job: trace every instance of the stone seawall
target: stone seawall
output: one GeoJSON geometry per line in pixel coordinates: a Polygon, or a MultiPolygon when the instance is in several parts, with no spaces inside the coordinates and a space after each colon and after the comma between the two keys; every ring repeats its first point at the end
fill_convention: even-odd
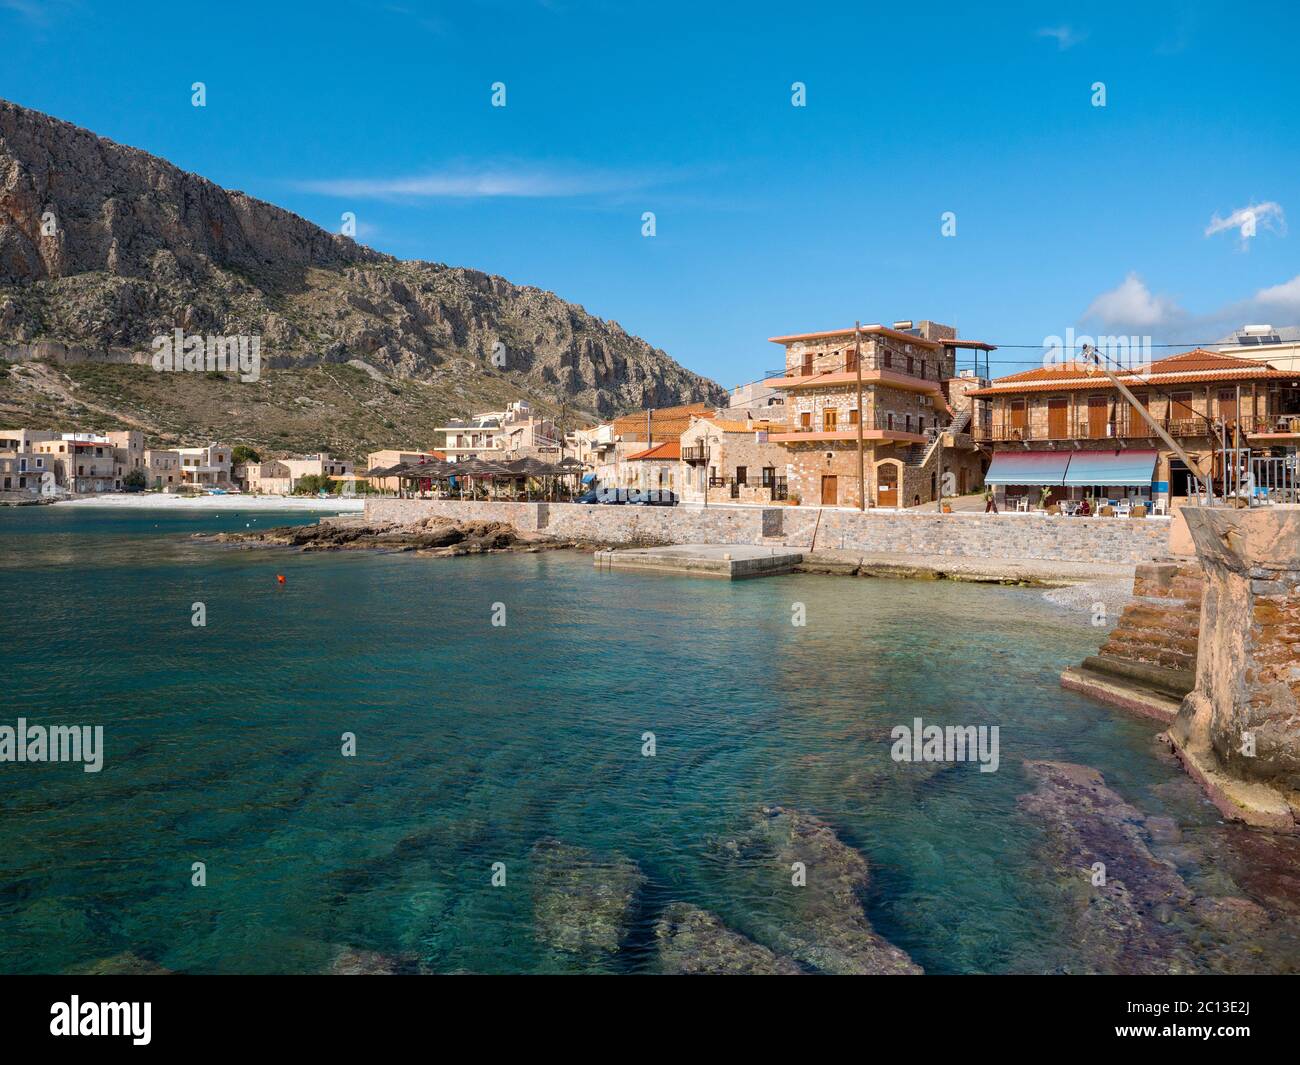
{"type": "Polygon", "coordinates": [[[366,500],[366,520],[409,522],[436,515],[459,520],[495,520],[509,523],[521,531],[615,543],[639,542],[741,544],[785,543],[792,547],[811,548],[815,531],[817,550],[838,549],[1007,560],[1025,559],[1133,564],[1168,556],[1168,521],[1156,519],[1077,519],[1005,514],[1001,515],[829,510],[818,512],[816,508],[710,506],[706,508],[605,506],[545,503],[473,502],[381,498],[366,500]]]}
{"type": "Polygon", "coordinates": [[[1181,760],[1226,816],[1258,825],[1294,831],[1300,823],[1300,506],[1277,506],[1247,510],[1189,508],[1183,511],[1205,573],[1195,689],[1184,700],[1169,735],[1181,760]]]}

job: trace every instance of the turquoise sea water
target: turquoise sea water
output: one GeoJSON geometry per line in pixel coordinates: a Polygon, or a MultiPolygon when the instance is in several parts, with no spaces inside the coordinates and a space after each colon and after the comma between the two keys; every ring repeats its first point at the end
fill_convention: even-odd
{"type": "Polygon", "coordinates": [[[77,765],[0,764],[0,972],[62,971],[129,950],[173,969],[197,972],[321,971],[339,945],[415,954],[433,971],[520,972],[643,968],[657,911],[678,898],[700,904],[743,932],[758,914],[779,914],[779,894],[763,876],[731,880],[709,844],[741,833],[759,803],[782,803],[826,818],[874,867],[868,912],[877,929],[932,972],[1036,970],[1061,939],[1032,854],[1038,828],[1016,811],[1024,758],[1066,759],[1098,767],[1113,788],[1145,810],[1164,811],[1156,786],[1171,776],[1153,754],[1152,728],[1057,687],[1057,673],[1099,645],[1087,611],[1058,609],[1033,590],[957,584],[794,576],[734,583],[594,571],[589,556],[564,553],[433,559],[402,555],[244,551],[190,542],[189,533],[315,520],[301,515],[114,512],[49,507],[0,510],[0,723],[104,724],[105,769],[88,775],[77,765]],[[607,961],[586,960],[550,950],[534,937],[528,851],[543,836],[634,858],[650,880],[630,951],[607,961]],[[1001,768],[994,774],[959,765],[936,773],[890,761],[889,728],[919,716],[929,723],[1000,725],[1001,768]],[[206,862],[208,886],[191,887],[191,862],[206,862]],[[356,733],[357,757],[340,756],[342,733],[356,733]],[[492,863],[506,863],[507,886],[490,886],[492,863]],[[207,627],[191,625],[193,603],[206,604],[207,627]],[[657,756],[641,756],[645,731],[656,734],[657,756]],[[792,626],[792,604],[804,603],[807,626],[792,626]],[[505,626],[491,625],[496,603],[505,604],[505,626]]]}

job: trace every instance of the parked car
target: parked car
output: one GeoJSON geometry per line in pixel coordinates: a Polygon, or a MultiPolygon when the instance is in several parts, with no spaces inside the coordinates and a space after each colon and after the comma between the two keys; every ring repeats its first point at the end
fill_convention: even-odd
{"type": "Polygon", "coordinates": [[[678,498],[675,493],[670,490],[659,489],[661,490],[652,490],[645,493],[647,505],[662,506],[673,506],[677,504],[678,498]]]}
{"type": "Polygon", "coordinates": [[[607,505],[616,505],[627,504],[629,493],[627,489],[607,488],[602,488],[597,491],[597,498],[596,502],[607,505]]]}
{"type": "Polygon", "coordinates": [[[601,489],[591,489],[578,496],[575,502],[581,504],[596,504],[602,501],[600,498],[601,489]]]}

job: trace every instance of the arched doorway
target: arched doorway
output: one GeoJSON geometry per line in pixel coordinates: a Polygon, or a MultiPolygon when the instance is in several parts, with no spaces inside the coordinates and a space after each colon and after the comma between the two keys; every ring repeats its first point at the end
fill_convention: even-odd
{"type": "Polygon", "coordinates": [[[877,506],[884,507],[897,507],[899,503],[899,494],[900,468],[899,463],[892,461],[885,461],[876,466],[877,498],[877,506]]]}

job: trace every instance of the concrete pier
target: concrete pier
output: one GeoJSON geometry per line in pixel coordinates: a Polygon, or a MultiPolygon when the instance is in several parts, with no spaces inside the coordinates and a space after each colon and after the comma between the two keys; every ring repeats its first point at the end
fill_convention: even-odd
{"type": "Polygon", "coordinates": [[[803,553],[780,546],[685,544],[660,547],[608,550],[595,552],[594,565],[599,569],[641,570],[725,579],[741,579],[762,577],[792,572],[803,560],[803,553]]]}

